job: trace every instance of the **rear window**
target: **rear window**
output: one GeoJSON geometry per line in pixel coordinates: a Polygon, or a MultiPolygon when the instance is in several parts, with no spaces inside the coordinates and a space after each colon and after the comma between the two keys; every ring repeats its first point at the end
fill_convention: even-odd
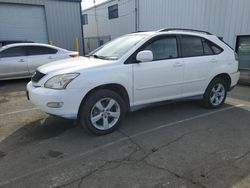
{"type": "Polygon", "coordinates": [[[41,46],[28,46],[26,47],[28,55],[43,55],[50,54],[54,54],[58,52],[58,50],[55,50],[57,49],[41,46]]]}

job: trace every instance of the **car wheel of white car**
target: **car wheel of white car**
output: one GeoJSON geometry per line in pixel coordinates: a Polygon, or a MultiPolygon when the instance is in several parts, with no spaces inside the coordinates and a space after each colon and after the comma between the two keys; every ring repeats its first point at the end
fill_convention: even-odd
{"type": "Polygon", "coordinates": [[[80,123],[85,127],[91,132],[97,135],[104,135],[112,132],[116,129],[117,129],[125,115],[125,104],[123,100],[119,95],[112,91],[108,90],[97,90],[97,91],[91,94],[81,106],[80,113],[80,123]]]}
{"type": "Polygon", "coordinates": [[[203,97],[203,101],[205,106],[208,108],[218,108],[222,106],[226,98],[227,94],[227,85],[225,81],[223,79],[215,78],[209,85],[203,97]]]}

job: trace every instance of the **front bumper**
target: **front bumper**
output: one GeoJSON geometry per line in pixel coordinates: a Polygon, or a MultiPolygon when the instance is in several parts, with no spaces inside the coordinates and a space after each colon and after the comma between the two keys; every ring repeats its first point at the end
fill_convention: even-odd
{"type": "Polygon", "coordinates": [[[34,87],[30,81],[27,85],[27,95],[31,102],[37,106],[43,111],[47,113],[69,119],[77,119],[77,116],[80,105],[84,95],[83,91],[76,89],[55,90],[42,87],[34,87]],[[63,103],[63,104],[60,108],[56,108],[48,107],[48,103],[63,103]]]}

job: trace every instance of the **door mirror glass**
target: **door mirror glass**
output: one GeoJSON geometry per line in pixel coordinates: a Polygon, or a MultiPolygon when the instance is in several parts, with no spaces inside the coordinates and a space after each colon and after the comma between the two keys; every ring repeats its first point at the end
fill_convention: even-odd
{"type": "Polygon", "coordinates": [[[139,62],[149,62],[153,61],[153,55],[152,51],[148,50],[144,50],[144,51],[139,52],[136,57],[136,60],[139,62]]]}

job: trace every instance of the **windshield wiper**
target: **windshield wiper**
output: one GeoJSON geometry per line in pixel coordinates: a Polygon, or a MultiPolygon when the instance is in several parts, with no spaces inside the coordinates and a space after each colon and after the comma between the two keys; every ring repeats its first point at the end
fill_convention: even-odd
{"type": "Polygon", "coordinates": [[[104,58],[107,60],[118,60],[118,57],[112,56],[108,56],[104,58]]]}
{"type": "Polygon", "coordinates": [[[93,57],[97,59],[105,59],[105,57],[104,56],[100,56],[93,54],[91,55],[87,55],[84,57],[93,57]]]}
{"type": "Polygon", "coordinates": [[[101,56],[94,54],[90,55],[86,55],[85,57],[93,57],[97,59],[110,60],[116,60],[119,58],[115,57],[101,56]]]}

